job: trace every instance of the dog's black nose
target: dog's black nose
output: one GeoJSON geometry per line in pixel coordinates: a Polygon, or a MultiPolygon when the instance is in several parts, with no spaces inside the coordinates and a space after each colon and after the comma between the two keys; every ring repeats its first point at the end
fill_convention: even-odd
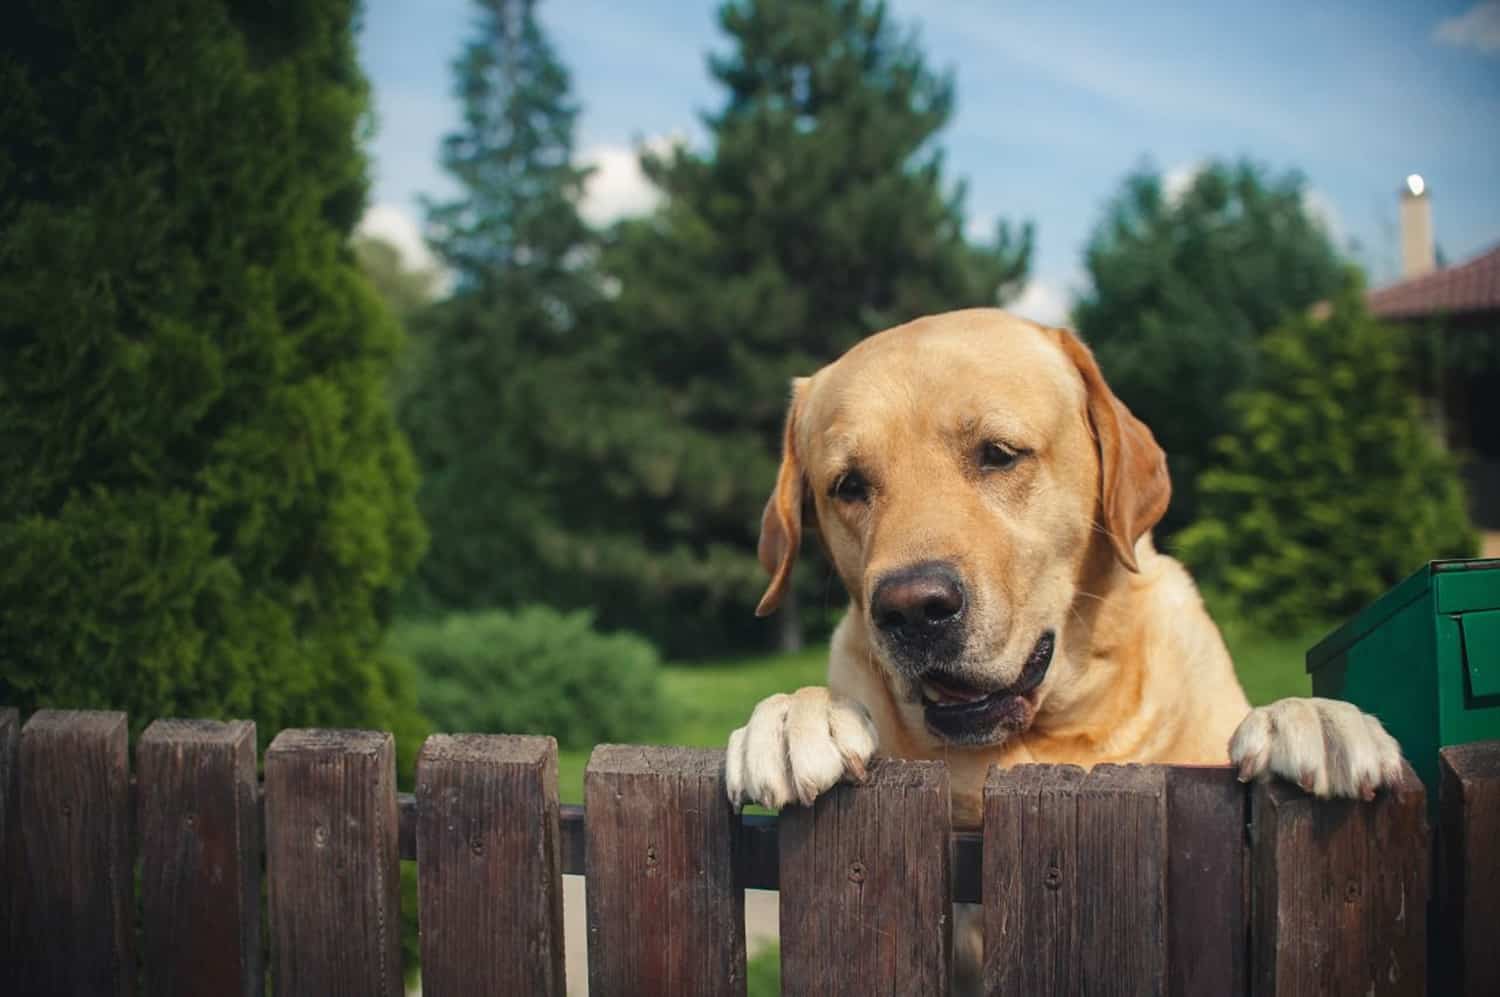
{"type": "Polygon", "coordinates": [[[871,615],[876,625],[887,634],[902,640],[929,639],[952,629],[961,616],[965,606],[964,591],[958,576],[952,567],[942,562],[923,562],[887,575],[876,585],[871,602],[871,615]]]}

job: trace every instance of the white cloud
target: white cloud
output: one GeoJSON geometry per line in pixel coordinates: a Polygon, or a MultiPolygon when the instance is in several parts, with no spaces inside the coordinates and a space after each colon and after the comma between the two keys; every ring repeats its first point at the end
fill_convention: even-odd
{"type": "Polygon", "coordinates": [[[368,208],[356,229],[356,233],[383,240],[392,245],[400,254],[404,266],[409,269],[441,269],[437,259],[423,238],[420,227],[409,211],[395,204],[387,203],[375,203],[368,208]]]}
{"type": "Polygon", "coordinates": [[[1162,190],[1167,204],[1175,206],[1187,192],[1200,172],[1204,169],[1205,163],[1200,161],[1178,165],[1166,171],[1162,177],[1162,190]]]}
{"type": "Polygon", "coordinates": [[[580,158],[584,164],[595,168],[586,184],[580,212],[590,224],[602,227],[623,218],[645,214],[654,209],[660,199],[660,194],[641,170],[639,158],[642,149],[660,153],[681,142],[681,137],[673,135],[654,138],[644,143],[643,147],[632,147],[616,144],[600,144],[585,150],[580,158]]]}
{"type": "Polygon", "coordinates": [[[1019,297],[1005,306],[1007,311],[1046,325],[1064,325],[1068,323],[1072,300],[1072,295],[1064,288],[1054,282],[1032,279],[1019,297]]]}
{"type": "Polygon", "coordinates": [[[1321,224],[1328,236],[1337,244],[1344,240],[1345,230],[1340,216],[1331,198],[1324,191],[1311,187],[1305,187],[1302,196],[1302,207],[1307,214],[1321,224]]]}
{"type": "Polygon", "coordinates": [[[1461,15],[1444,19],[1436,25],[1433,35],[1435,41],[1459,47],[1469,47],[1486,54],[1500,54],[1500,2],[1485,2],[1477,4],[1461,15]]]}

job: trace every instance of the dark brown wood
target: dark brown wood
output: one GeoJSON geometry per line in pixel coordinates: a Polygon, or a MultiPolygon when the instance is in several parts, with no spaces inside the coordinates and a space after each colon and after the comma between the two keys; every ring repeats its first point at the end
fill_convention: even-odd
{"type": "Polygon", "coordinates": [[[991,768],[984,790],[984,988],[987,993],[1018,994],[1059,994],[1082,992],[1077,955],[1079,872],[1077,861],[1077,792],[1087,774],[1074,766],[1027,765],[1007,769],[991,768]]]}
{"type": "Polygon", "coordinates": [[[1246,993],[1248,985],[1247,938],[1248,896],[1246,890],[1246,789],[1229,766],[1173,767],[1167,769],[1168,833],[1168,992],[1176,997],[1210,994],[1237,997],[1246,993]]]}
{"type": "Polygon", "coordinates": [[[987,992],[1163,994],[1167,979],[1167,771],[1164,767],[1100,765],[1086,773],[1072,766],[1026,766],[990,772],[985,791],[985,978],[987,992]]]}
{"type": "Polygon", "coordinates": [[[952,934],[949,777],[946,766],[939,762],[885,760],[873,765],[866,785],[841,785],[819,797],[811,808],[791,807],[781,811],[780,872],[782,993],[818,995],[940,995],[948,993],[952,934]]]}
{"type": "Polygon", "coordinates": [[[257,809],[256,727],[252,721],[157,720],[146,729],[136,751],[142,869],[142,897],[146,992],[156,997],[183,995],[260,995],[264,991],[261,972],[260,831],[257,809]]]}
{"type": "Polygon", "coordinates": [[[1500,740],[1445,748],[1440,751],[1441,786],[1440,790],[1441,828],[1437,915],[1434,935],[1435,993],[1459,995],[1500,995],[1500,888],[1500,740]]]}
{"type": "Polygon", "coordinates": [[[739,823],[728,803],[723,780],[723,752],[715,750],[601,745],[594,751],[586,771],[589,989],[592,996],[744,995],[745,940],[742,890],[737,887],[734,869],[739,823]]]}
{"type": "Polygon", "coordinates": [[[128,995],[134,992],[133,887],[127,753],[129,741],[124,713],[40,710],[25,724],[20,745],[20,804],[26,862],[26,983],[13,992],[32,994],[128,995]]]}
{"type": "Polygon", "coordinates": [[[491,735],[434,735],[425,742],[416,764],[418,821],[416,829],[419,883],[423,993],[435,997],[487,994],[565,995],[564,959],[556,743],[553,738],[491,735]]]}
{"type": "Polygon", "coordinates": [[[1251,993],[1271,995],[1400,995],[1426,993],[1426,910],[1430,864],[1424,795],[1420,782],[1408,766],[1400,788],[1382,792],[1376,801],[1316,800],[1288,782],[1275,780],[1256,786],[1251,803],[1251,993]]]}
{"type": "Polygon", "coordinates": [[[265,809],[274,992],[285,997],[305,994],[392,997],[403,993],[399,947],[399,858],[393,739],[389,733],[319,730],[283,730],[267,750],[265,768],[265,809]]]}
{"type": "MultiPolygon", "coordinates": [[[[742,889],[779,890],[779,833],[777,816],[747,813],[740,816],[739,850],[736,859],[736,870],[742,889]]],[[[977,903],[981,901],[982,873],[982,835],[976,832],[956,831],[951,834],[953,862],[953,898],[960,902],[977,903]]],[[[562,804],[558,807],[563,874],[585,875],[586,823],[584,806],[575,804],[562,804]]],[[[414,794],[398,794],[400,829],[400,855],[403,861],[416,861],[417,804],[414,794]]]]}
{"type": "Polygon", "coordinates": [[[18,711],[13,708],[0,709],[0,878],[7,886],[0,889],[0,980],[20,980],[22,941],[21,926],[24,864],[19,811],[19,753],[20,725],[18,711]]]}
{"type": "Polygon", "coordinates": [[[1078,843],[1080,971],[1086,991],[1126,994],[1160,994],[1166,990],[1167,933],[1165,924],[1167,869],[1167,815],[1166,768],[1159,766],[1120,765],[1095,765],[1078,789],[1077,839],[1078,843]]]}

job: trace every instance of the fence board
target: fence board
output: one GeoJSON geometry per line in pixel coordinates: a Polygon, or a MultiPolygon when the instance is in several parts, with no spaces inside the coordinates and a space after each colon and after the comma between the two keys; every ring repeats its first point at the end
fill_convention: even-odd
{"type": "Polygon", "coordinates": [[[1399,790],[1382,792],[1375,802],[1315,800],[1287,781],[1274,780],[1255,787],[1251,813],[1251,916],[1252,994],[1385,995],[1425,993],[1426,976],[1426,908],[1430,862],[1423,787],[1408,767],[1399,790]]]}
{"type": "Polygon", "coordinates": [[[1073,766],[1027,766],[991,771],[985,788],[985,986],[989,993],[1164,993],[1167,971],[1168,795],[1165,767],[1100,765],[1087,773],[1073,766]]]}
{"type": "Polygon", "coordinates": [[[260,825],[257,809],[256,727],[252,721],[157,720],[146,729],[137,748],[137,779],[141,843],[146,991],[156,997],[193,994],[256,995],[263,993],[260,962],[260,825]]]}
{"type": "Polygon", "coordinates": [[[40,710],[32,715],[23,729],[20,747],[20,804],[26,860],[26,983],[17,993],[127,995],[134,991],[133,898],[126,718],[124,713],[40,710]]]}
{"type": "Polygon", "coordinates": [[[744,995],[745,940],[742,890],[737,888],[733,867],[740,823],[729,806],[724,786],[722,750],[601,745],[592,754],[585,777],[589,989],[592,996],[744,995]]]}
{"type": "Polygon", "coordinates": [[[1087,774],[1074,766],[1025,765],[1004,770],[992,767],[984,789],[984,976],[986,992],[1012,994],[1072,993],[1080,990],[1076,954],[1078,925],[1077,814],[1075,794],[1087,774]]]}
{"type": "Polygon", "coordinates": [[[780,908],[784,994],[881,995],[947,994],[951,943],[949,778],[946,766],[938,762],[905,762],[886,759],[875,764],[864,786],[841,785],[820,797],[811,808],[789,807],[780,817],[780,908]]]}
{"type": "Polygon", "coordinates": [[[1176,997],[1209,994],[1240,997],[1248,988],[1247,936],[1248,896],[1245,885],[1247,856],[1245,827],[1247,792],[1229,766],[1173,767],[1167,770],[1168,814],[1168,858],[1167,919],[1169,970],[1168,992],[1176,997]]]}
{"type": "Polygon", "coordinates": [[[403,992],[399,947],[399,864],[393,741],[389,733],[317,730],[283,730],[266,751],[265,806],[274,992],[285,997],[306,994],[395,997],[403,992]]]}
{"type": "Polygon", "coordinates": [[[0,980],[18,980],[21,969],[20,958],[22,950],[21,921],[24,891],[21,887],[24,870],[19,809],[19,767],[18,763],[20,728],[18,712],[15,708],[0,709],[0,879],[9,886],[0,890],[0,980]]]}
{"type": "Polygon", "coordinates": [[[434,997],[475,994],[563,995],[565,991],[556,742],[553,738],[479,735],[434,735],[425,742],[417,762],[418,821],[416,826],[424,994],[434,997]]]}
{"type": "Polygon", "coordinates": [[[1441,822],[1439,900],[1433,949],[1437,967],[1435,993],[1478,995],[1500,994],[1500,959],[1495,950],[1500,914],[1500,777],[1500,741],[1444,748],[1440,753],[1441,785],[1441,822]]]}

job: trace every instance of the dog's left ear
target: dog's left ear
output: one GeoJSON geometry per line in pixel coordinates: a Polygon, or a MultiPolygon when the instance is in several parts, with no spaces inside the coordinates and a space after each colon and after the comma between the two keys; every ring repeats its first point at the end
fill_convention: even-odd
{"type": "Polygon", "coordinates": [[[756,609],[756,616],[763,617],[775,611],[790,583],[792,570],[800,546],[802,531],[803,474],[796,450],[796,426],[806,378],[795,378],[792,384],[792,396],[785,423],[782,457],[775,487],[764,508],[758,550],[759,562],[771,576],[771,580],[756,609]]]}
{"type": "Polygon", "coordinates": [[[1171,486],[1164,453],[1149,428],[1129,411],[1107,384],[1090,349],[1068,330],[1054,329],[1061,346],[1077,368],[1086,387],[1088,417],[1097,442],[1100,471],[1100,505],[1106,529],[1118,558],[1130,571],[1139,571],[1134,550],[1137,540],[1160,521],[1170,502],[1171,486]]]}

